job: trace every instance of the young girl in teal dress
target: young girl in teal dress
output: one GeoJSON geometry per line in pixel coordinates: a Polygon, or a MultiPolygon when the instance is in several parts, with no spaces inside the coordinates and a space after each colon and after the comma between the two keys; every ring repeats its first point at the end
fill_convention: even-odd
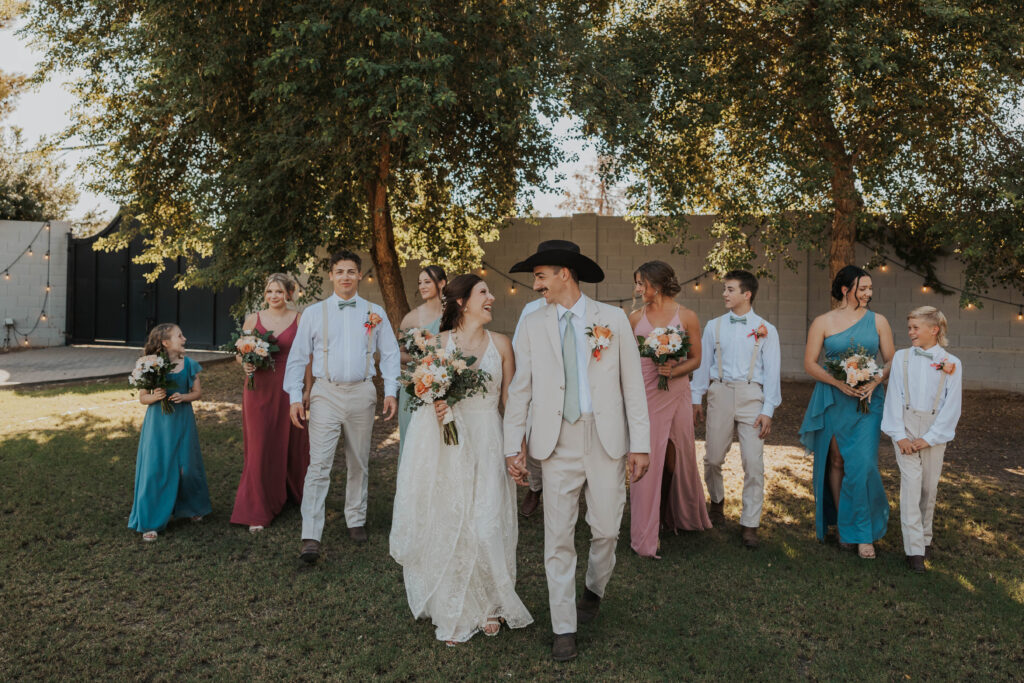
{"type": "Polygon", "coordinates": [[[128,527],[141,532],[143,541],[154,541],[172,518],[188,517],[196,523],[212,511],[193,411],[191,403],[201,397],[200,364],[184,355],[186,339],[177,325],[165,323],[156,326],[149,334],[144,350],[146,355],[165,350],[174,368],[168,378],[174,386],[166,390],[140,391],[139,401],[148,407],[141,432],[136,465],[134,497],[128,527]],[[166,397],[173,405],[173,413],[165,414],[158,404],[166,397]]]}
{"type": "Polygon", "coordinates": [[[800,430],[801,443],[814,455],[813,484],[816,506],[816,532],[819,540],[824,540],[828,526],[836,525],[841,549],[856,550],[861,559],[875,558],[874,543],[886,533],[889,508],[878,466],[878,451],[885,394],[882,384],[888,376],[894,352],[893,335],[887,319],[867,309],[873,294],[871,278],[865,271],[854,266],[847,266],[839,271],[832,285],[832,297],[840,302],[837,308],[816,318],[809,329],[804,361],[805,371],[817,381],[800,430]],[[818,363],[822,349],[828,358],[842,357],[846,352],[862,348],[870,356],[881,355],[884,365],[883,375],[865,386],[856,389],[835,378],[818,363]],[[858,403],[863,399],[870,401],[867,414],[858,410],[858,403]]]}

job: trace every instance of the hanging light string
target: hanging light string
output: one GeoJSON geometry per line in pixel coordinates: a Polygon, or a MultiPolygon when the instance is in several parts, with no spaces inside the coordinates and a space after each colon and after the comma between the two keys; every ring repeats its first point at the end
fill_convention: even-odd
{"type": "MultiPolygon", "coordinates": [[[[936,278],[932,278],[915,270],[908,265],[883,254],[882,259],[887,262],[900,267],[911,274],[923,278],[922,291],[925,292],[933,288],[932,285],[939,285],[950,290],[976,298],[1004,304],[1018,308],[1018,320],[1024,320],[1024,304],[988,295],[972,292],[963,288],[946,283],[936,278]]],[[[882,265],[882,269],[885,273],[886,266],[882,265]]],[[[973,308],[973,304],[968,304],[968,308],[973,308]]]]}
{"type": "Polygon", "coordinates": [[[15,345],[19,344],[20,337],[24,346],[30,345],[28,337],[36,331],[41,323],[47,320],[47,307],[51,289],[51,259],[52,231],[50,222],[46,221],[40,227],[27,246],[3,271],[5,282],[11,279],[9,270],[25,256],[33,254],[33,247],[41,232],[46,229],[47,235],[47,244],[44,259],[46,263],[46,282],[43,302],[40,312],[37,316],[33,325],[28,331],[21,331],[16,324],[10,326],[10,331],[14,336],[15,345]]]}
{"type": "MultiPolygon", "coordinates": [[[[9,272],[11,268],[19,262],[21,258],[27,255],[32,255],[33,247],[36,240],[44,229],[49,229],[50,223],[47,221],[42,224],[28,244],[18,255],[13,261],[3,268],[4,278],[6,280],[10,280],[10,276],[9,272]]],[[[47,254],[49,254],[49,241],[48,243],[47,254]]]]}
{"type": "MultiPolygon", "coordinates": [[[[511,283],[510,289],[512,294],[515,294],[518,288],[522,287],[528,290],[532,290],[532,286],[519,281],[510,275],[498,269],[486,261],[482,261],[481,276],[486,276],[488,269],[511,283]]],[[[684,281],[679,282],[680,286],[684,286],[691,283],[695,283],[695,286],[699,292],[699,284],[700,280],[713,274],[712,270],[706,270],[684,281]]],[[[626,302],[633,302],[636,297],[627,297],[629,298],[611,299],[601,299],[601,303],[616,304],[620,305],[626,302]]]]}

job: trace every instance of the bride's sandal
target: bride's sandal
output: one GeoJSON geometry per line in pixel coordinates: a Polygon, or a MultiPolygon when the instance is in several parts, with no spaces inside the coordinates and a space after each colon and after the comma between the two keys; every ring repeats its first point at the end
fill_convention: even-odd
{"type": "Polygon", "coordinates": [[[500,632],[501,624],[503,620],[499,617],[492,617],[487,619],[484,626],[484,634],[489,637],[497,636],[500,632]]]}
{"type": "Polygon", "coordinates": [[[873,544],[858,544],[857,553],[860,558],[871,560],[876,559],[875,549],[873,544]]]}

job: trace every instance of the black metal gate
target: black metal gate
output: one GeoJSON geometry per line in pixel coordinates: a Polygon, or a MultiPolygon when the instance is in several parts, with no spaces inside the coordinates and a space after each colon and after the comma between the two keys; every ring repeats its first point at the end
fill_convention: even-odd
{"type": "Polygon", "coordinates": [[[121,219],[117,217],[100,233],[91,237],[69,240],[67,326],[70,344],[89,343],[115,345],[142,346],[149,330],[158,323],[173,322],[181,327],[191,348],[212,349],[226,343],[235,325],[229,309],[240,299],[240,289],[230,288],[217,292],[203,289],[175,290],[174,277],[188,266],[183,259],[172,260],[154,283],[147,282],[143,276],[148,267],[135,264],[131,260],[142,251],[142,238],[136,238],[126,250],[115,252],[94,251],[96,240],[117,230],[121,219]]]}

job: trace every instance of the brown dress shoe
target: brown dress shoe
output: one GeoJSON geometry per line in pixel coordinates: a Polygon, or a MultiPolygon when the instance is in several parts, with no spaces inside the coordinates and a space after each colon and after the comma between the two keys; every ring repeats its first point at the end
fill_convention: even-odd
{"type": "Polygon", "coordinates": [[[742,532],[741,533],[742,543],[746,548],[753,549],[757,548],[759,546],[759,542],[757,534],[757,527],[747,527],[741,525],[742,532]]]}
{"type": "Polygon", "coordinates": [[[717,503],[713,502],[713,501],[709,503],[709,508],[708,512],[710,520],[713,526],[717,526],[724,525],[725,521],[724,512],[724,500],[717,503]]]}
{"type": "Polygon", "coordinates": [[[585,587],[582,597],[577,601],[577,621],[581,624],[586,624],[592,622],[598,615],[600,606],[601,598],[589,589],[585,587]]]}
{"type": "Polygon", "coordinates": [[[522,501],[519,512],[524,517],[529,517],[535,513],[541,502],[542,495],[542,491],[538,491],[528,490],[522,501]]]}
{"type": "Polygon", "coordinates": [[[926,569],[925,564],[925,556],[921,555],[914,555],[910,556],[907,556],[907,562],[909,569],[915,573],[925,573],[926,569]]]}
{"type": "Polygon", "coordinates": [[[561,662],[569,661],[577,657],[576,633],[569,633],[567,634],[555,634],[552,650],[552,656],[554,661],[561,662]]]}
{"type": "Polygon", "coordinates": [[[358,544],[367,543],[368,537],[365,526],[359,526],[357,527],[350,527],[349,532],[350,538],[358,544]]]}
{"type": "Polygon", "coordinates": [[[310,539],[303,539],[300,554],[300,559],[307,564],[314,565],[319,558],[321,549],[321,544],[319,541],[310,539]]]}

